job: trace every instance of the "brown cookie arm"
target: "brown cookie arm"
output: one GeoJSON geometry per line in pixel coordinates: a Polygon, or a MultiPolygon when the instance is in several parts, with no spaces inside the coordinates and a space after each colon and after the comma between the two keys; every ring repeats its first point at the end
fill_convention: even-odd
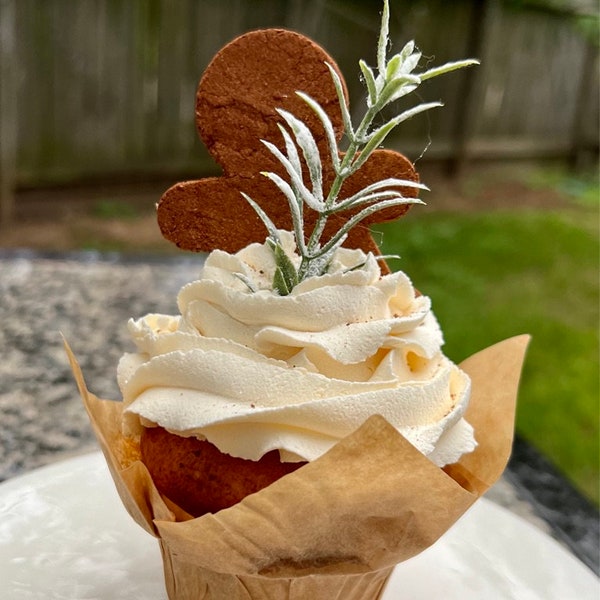
{"type": "Polygon", "coordinates": [[[216,177],[176,184],[164,193],[158,206],[157,216],[160,229],[164,237],[182,249],[197,252],[209,252],[217,248],[227,251],[236,251],[238,245],[248,238],[248,230],[258,229],[259,220],[254,211],[241,196],[238,190],[227,185],[223,179],[216,177]]]}
{"type": "Polygon", "coordinates": [[[254,242],[263,243],[268,234],[267,229],[250,204],[243,198],[241,191],[246,192],[259,204],[268,210],[269,216],[279,229],[291,230],[292,225],[287,203],[271,181],[260,174],[253,178],[232,178],[216,177],[176,184],[165,192],[158,206],[157,216],[160,229],[164,237],[184,250],[199,252],[210,252],[216,248],[233,253],[254,242]]]}

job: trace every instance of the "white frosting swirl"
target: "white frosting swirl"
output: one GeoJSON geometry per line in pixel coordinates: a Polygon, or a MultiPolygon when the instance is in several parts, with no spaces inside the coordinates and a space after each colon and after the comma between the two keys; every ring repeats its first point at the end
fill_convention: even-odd
{"type": "MultiPolygon", "coordinates": [[[[139,352],[122,356],[117,374],[126,407],[125,428],[131,431],[143,424],[157,424],[177,434],[205,438],[229,455],[255,460],[277,448],[283,461],[314,460],[345,436],[353,432],[372,414],[381,414],[417,448],[439,466],[450,463],[475,447],[472,429],[462,417],[469,401],[470,379],[441,353],[442,335],[426,296],[417,295],[407,276],[400,272],[383,276],[374,257],[359,250],[339,249],[327,275],[305,279],[287,297],[280,296],[270,290],[275,267],[271,251],[266,245],[252,244],[235,255],[216,250],[208,256],[200,279],[183,287],[177,300],[182,316],[150,315],[127,325],[139,352]]],[[[297,263],[292,234],[281,232],[287,254],[297,263]]]]}

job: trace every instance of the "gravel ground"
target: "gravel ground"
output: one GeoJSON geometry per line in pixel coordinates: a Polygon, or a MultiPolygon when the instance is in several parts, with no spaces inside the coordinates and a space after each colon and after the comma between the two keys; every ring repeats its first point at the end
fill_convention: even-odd
{"type": "Polygon", "coordinates": [[[129,317],[150,312],[174,312],[176,291],[198,272],[199,264],[187,263],[168,264],[119,263],[95,260],[94,254],[82,254],[75,260],[30,260],[26,255],[0,261],[0,346],[3,350],[0,367],[0,480],[74,453],[97,448],[86,414],[82,407],[65,355],[61,334],[67,339],[78,357],[90,388],[101,397],[119,399],[119,393],[115,378],[115,368],[121,354],[132,346],[125,334],[125,323],[129,317]]]}

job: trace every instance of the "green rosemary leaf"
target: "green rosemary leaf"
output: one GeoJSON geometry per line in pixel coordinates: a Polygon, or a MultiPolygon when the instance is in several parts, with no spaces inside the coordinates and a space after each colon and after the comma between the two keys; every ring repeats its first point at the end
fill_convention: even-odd
{"type": "Polygon", "coordinates": [[[444,103],[438,102],[431,102],[429,103],[424,103],[403,112],[390,121],[395,127],[401,123],[421,113],[433,108],[442,107],[444,103]]]}
{"type": "Polygon", "coordinates": [[[401,69],[403,62],[402,57],[398,54],[391,58],[387,64],[385,73],[385,77],[386,81],[390,81],[396,76],[398,71],[401,69]]]}
{"type": "Polygon", "coordinates": [[[387,136],[393,129],[396,126],[392,120],[382,126],[370,135],[367,143],[361,151],[359,155],[352,164],[351,171],[355,172],[367,161],[370,156],[381,144],[387,136]]]}
{"type": "Polygon", "coordinates": [[[386,67],[387,48],[389,39],[389,4],[388,0],[384,0],[380,32],[378,43],[377,56],[377,62],[379,74],[384,77],[386,67]]]}
{"type": "Polygon", "coordinates": [[[393,79],[387,82],[380,94],[378,100],[378,106],[382,108],[393,101],[410,93],[416,89],[420,83],[419,77],[411,74],[399,74],[393,79]]]}
{"type": "Polygon", "coordinates": [[[339,105],[341,110],[345,133],[350,139],[353,139],[355,135],[353,127],[350,113],[347,106],[342,83],[339,76],[335,70],[329,63],[325,63],[331,74],[338,98],[339,105]]]}
{"type": "Polygon", "coordinates": [[[441,66],[430,69],[419,75],[422,81],[459,69],[466,67],[480,64],[480,61],[473,59],[467,59],[467,60],[452,62],[445,64],[441,66]]]}
{"type": "Polygon", "coordinates": [[[278,123],[278,127],[281,133],[284,140],[285,145],[288,159],[292,167],[301,178],[302,175],[302,167],[299,155],[298,154],[296,146],[293,141],[290,135],[287,131],[282,125],[278,123]]]}
{"type": "Polygon", "coordinates": [[[416,181],[393,178],[387,178],[387,179],[375,182],[364,188],[352,196],[343,200],[335,205],[337,210],[345,210],[351,207],[365,195],[384,189],[399,187],[404,188],[406,187],[429,191],[429,189],[426,185],[416,181]]]}
{"type": "MultiPolygon", "coordinates": [[[[383,261],[393,259],[399,259],[402,258],[398,255],[392,255],[388,254],[384,255],[376,254],[371,254],[376,261],[383,261]]],[[[346,273],[358,270],[364,267],[367,264],[366,260],[358,264],[343,271],[346,273]]]]}
{"type": "Polygon", "coordinates": [[[302,211],[302,204],[299,200],[295,192],[290,185],[277,174],[269,172],[263,172],[262,174],[271,180],[280,190],[285,196],[289,206],[293,224],[294,232],[298,249],[301,254],[305,254],[306,250],[304,239],[304,223],[302,211]]]}
{"type": "Polygon", "coordinates": [[[280,162],[287,172],[298,195],[299,199],[309,205],[314,210],[321,213],[325,208],[324,203],[316,198],[312,194],[305,185],[300,174],[297,173],[293,165],[287,157],[273,144],[265,140],[261,140],[262,142],[280,162]]]}
{"type": "Polygon", "coordinates": [[[329,251],[332,246],[336,244],[338,239],[342,236],[345,236],[350,230],[367,217],[376,212],[392,207],[413,203],[415,199],[401,198],[386,200],[372,204],[364,208],[354,215],[344,223],[338,232],[325,244],[321,247],[319,254],[323,254],[329,251]]]}
{"type": "Polygon", "coordinates": [[[362,72],[365,83],[367,87],[368,95],[368,100],[367,104],[369,107],[373,106],[377,104],[378,98],[378,94],[376,82],[375,77],[371,68],[367,65],[365,61],[361,59],[359,62],[359,65],[362,72]]]}
{"type": "Polygon", "coordinates": [[[291,292],[293,288],[287,283],[281,269],[278,266],[275,271],[272,285],[274,290],[278,295],[283,296],[287,296],[291,292]]]}
{"type": "Polygon", "coordinates": [[[251,206],[255,211],[266,227],[270,238],[276,243],[280,244],[280,240],[278,231],[276,226],[261,207],[249,196],[245,192],[240,192],[245,199],[251,206]]]}
{"type": "Polygon", "coordinates": [[[336,172],[339,170],[339,153],[335,131],[332,123],[329,117],[323,108],[313,99],[305,93],[298,91],[297,95],[304,100],[307,104],[315,113],[319,118],[323,125],[328,142],[332,163],[336,172]]]}
{"type": "Polygon", "coordinates": [[[286,111],[279,109],[277,111],[284,119],[294,134],[296,143],[302,151],[306,165],[307,165],[311,182],[313,196],[319,201],[323,201],[323,191],[322,168],[319,150],[316,142],[310,130],[302,121],[286,111]]]}
{"type": "MultiPolygon", "coordinates": [[[[400,64],[398,74],[402,73],[404,74],[411,73],[417,66],[422,56],[421,52],[417,50],[415,52],[415,44],[412,40],[407,43],[399,54],[400,60],[400,64]]],[[[392,74],[393,77],[396,74],[392,74]]]]}
{"type": "Polygon", "coordinates": [[[440,102],[434,102],[430,103],[426,103],[405,111],[396,117],[389,121],[369,135],[368,141],[358,157],[352,165],[352,172],[358,170],[367,160],[374,150],[378,148],[393,129],[402,122],[420,113],[435,107],[442,106],[440,102]]]}
{"type": "Polygon", "coordinates": [[[379,255],[374,255],[374,257],[377,261],[388,260],[400,260],[402,256],[395,254],[383,254],[379,255]]]}
{"type": "Polygon", "coordinates": [[[273,288],[282,296],[288,295],[298,283],[298,274],[293,264],[279,243],[270,243],[274,255],[276,266],[273,282],[273,288]]]}
{"type": "Polygon", "coordinates": [[[366,265],[366,261],[363,261],[363,262],[356,265],[348,268],[343,271],[344,274],[358,270],[362,268],[366,265]]]}
{"type": "Polygon", "coordinates": [[[237,272],[232,274],[234,275],[234,276],[245,284],[249,289],[252,293],[257,293],[258,289],[250,279],[245,275],[241,273],[237,272]]]}
{"type": "Polygon", "coordinates": [[[404,63],[414,52],[415,48],[415,44],[414,40],[409,40],[405,45],[399,54],[402,63],[404,63]]]}
{"type": "Polygon", "coordinates": [[[417,67],[422,55],[421,52],[416,51],[418,52],[414,52],[403,61],[402,66],[402,72],[406,74],[411,72],[417,67]]]}
{"type": "Polygon", "coordinates": [[[372,203],[395,198],[400,199],[402,198],[406,200],[406,204],[425,204],[423,201],[417,198],[407,197],[403,196],[399,190],[388,189],[369,193],[362,193],[356,197],[352,203],[344,201],[336,205],[336,212],[343,210],[354,209],[372,203]]]}

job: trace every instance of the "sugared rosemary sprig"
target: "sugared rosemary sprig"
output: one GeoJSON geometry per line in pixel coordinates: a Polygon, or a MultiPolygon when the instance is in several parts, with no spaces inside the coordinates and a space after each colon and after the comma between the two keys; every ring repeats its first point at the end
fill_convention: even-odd
{"type": "Polygon", "coordinates": [[[414,72],[422,55],[411,40],[400,52],[387,60],[387,49],[389,42],[389,2],[384,0],[384,4],[377,53],[377,75],[362,59],[359,64],[367,91],[367,109],[360,123],[355,129],[345,101],[342,82],[334,68],[327,64],[335,87],[343,118],[344,134],[349,144],[342,158],[331,120],[322,107],[313,99],[301,91],[295,92],[314,112],[324,127],[335,176],[326,198],[323,189],[323,167],[317,144],[312,133],[305,123],[287,111],[277,109],[287,128],[279,124],[285,147],[284,152],[269,141],[261,140],[286,170],[289,181],[272,172],[262,173],[278,187],[287,200],[291,213],[297,249],[302,261],[297,269],[285,253],[276,227],[264,210],[247,194],[242,193],[268,229],[268,242],[273,251],[276,265],[272,289],[283,295],[289,294],[293,287],[306,278],[321,275],[326,272],[335,252],[344,242],[350,230],[373,213],[398,205],[422,203],[420,199],[404,197],[398,188],[409,187],[427,190],[426,185],[408,180],[390,178],[371,184],[349,198],[338,198],[345,180],[358,171],[394,128],[417,114],[442,105],[438,102],[423,103],[402,112],[382,125],[374,127],[374,122],[384,108],[392,102],[412,92],[424,81],[448,72],[479,63],[472,59],[444,64],[418,74],[414,72]],[[323,241],[322,236],[328,219],[332,214],[352,210],[352,215],[329,240],[323,241]],[[308,237],[304,230],[304,210],[305,204],[317,213],[316,224],[308,237]],[[303,162],[308,173],[310,185],[305,184],[303,173],[303,162]]]}

